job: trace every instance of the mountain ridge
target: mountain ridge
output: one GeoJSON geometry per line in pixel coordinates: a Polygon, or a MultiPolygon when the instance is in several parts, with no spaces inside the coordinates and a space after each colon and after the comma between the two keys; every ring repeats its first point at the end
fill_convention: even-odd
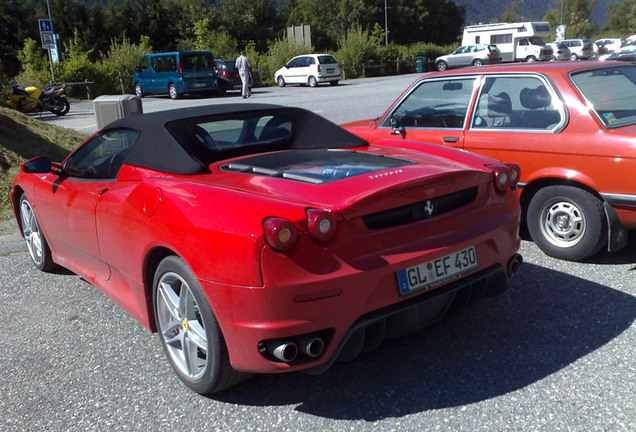
{"type": "MultiPolygon", "coordinates": [[[[463,25],[472,25],[482,23],[489,23],[495,20],[501,21],[501,17],[504,11],[510,7],[514,0],[452,0],[456,3],[462,5],[466,8],[466,19],[463,25]]],[[[547,11],[561,6],[559,0],[552,0],[548,2],[544,0],[517,0],[518,6],[517,12],[521,15],[524,21],[542,21],[547,11]]],[[[601,27],[605,26],[607,19],[607,13],[608,5],[615,0],[597,0],[597,4],[591,16],[591,21],[601,27]]]]}

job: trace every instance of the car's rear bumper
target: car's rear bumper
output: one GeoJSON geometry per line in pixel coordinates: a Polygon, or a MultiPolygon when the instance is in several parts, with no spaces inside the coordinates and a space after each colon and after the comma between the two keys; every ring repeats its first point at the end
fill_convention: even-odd
{"type": "Polygon", "coordinates": [[[342,77],[341,74],[334,74],[332,75],[319,75],[317,78],[318,82],[328,82],[332,81],[341,80],[342,77]]]}
{"type": "Polygon", "coordinates": [[[313,268],[310,259],[300,264],[267,248],[263,252],[263,262],[272,268],[280,269],[279,283],[274,283],[276,276],[270,274],[264,287],[246,287],[200,281],[216,315],[225,338],[232,366],[238,370],[247,372],[270,373],[309,369],[315,371],[323,371],[339,357],[350,357],[363,349],[375,348],[383,338],[378,333],[378,327],[386,327],[386,336],[395,336],[407,329],[412,330],[442,318],[454,303],[473,302],[484,296],[497,294],[505,290],[511,275],[507,270],[519,247],[518,218],[514,217],[496,229],[457,243],[425,250],[414,250],[410,247],[394,253],[375,254],[354,263],[334,258],[327,265],[323,256],[316,256],[313,268]],[[404,297],[399,294],[397,271],[433,260],[474,245],[479,259],[479,268],[473,272],[431,289],[404,297]],[[293,341],[314,336],[322,338],[325,346],[323,352],[315,358],[300,354],[295,362],[288,363],[279,361],[266,352],[264,346],[272,341],[293,341]],[[369,339],[359,334],[368,332],[369,339]],[[412,322],[416,314],[419,318],[412,322]]]}

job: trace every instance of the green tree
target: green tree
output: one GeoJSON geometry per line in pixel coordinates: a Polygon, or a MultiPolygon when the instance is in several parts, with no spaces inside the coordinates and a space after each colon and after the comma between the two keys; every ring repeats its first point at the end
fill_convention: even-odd
{"type": "Polygon", "coordinates": [[[573,38],[590,37],[598,32],[598,26],[590,21],[590,17],[592,12],[596,6],[596,0],[562,0],[557,4],[557,8],[549,10],[545,15],[543,19],[549,22],[553,30],[561,23],[561,7],[563,10],[563,24],[566,25],[566,38],[573,38]]]}
{"type": "Polygon", "coordinates": [[[0,0],[0,61],[4,68],[4,72],[12,77],[20,71],[20,64],[17,57],[20,50],[25,39],[39,40],[39,31],[37,24],[34,20],[34,16],[40,16],[41,10],[36,4],[35,0],[0,0]]]}
{"type": "Polygon", "coordinates": [[[626,0],[622,3],[615,2],[608,5],[607,22],[603,29],[603,31],[609,34],[628,36],[636,32],[636,0],[626,0]]]}
{"type": "Polygon", "coordinates": [[[227,30],[238,42],[242,46],[246,46],[250,42],[254,42],[256,48],[259,52],[263,52],[267,50],[267,43],[276,35],[281,33],[283,29],[283,22],[274,5],[268,0],[221,0],[219,5],[220,11],[220,20],[223,29],[227,30]]]}
{"type": "Polygon", "coordinates": [[[519,3],[516,1],[512,1],[510,5],[502,14],[501,21],[506,22],[512,23],[525,21],[519,12],[519,3]]]}
{"type": "Polygon", "coordinates": [[[212,51],[215,57],[225,59],[237,57],[238,46],[237,42],[226,30],[219,30],[211,29],[210,18],[204,18],[194,22],[194,48],[198,50],[207,50],[212,51]]]}

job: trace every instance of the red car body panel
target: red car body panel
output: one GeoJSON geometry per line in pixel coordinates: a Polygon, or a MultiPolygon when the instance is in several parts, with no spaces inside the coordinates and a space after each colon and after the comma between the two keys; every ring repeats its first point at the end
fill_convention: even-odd
{"type": "MultiPolygon", "coordinates": [[[[152,308],[153,259],[167,253],[179,256],[195,274],[219,322],[234,370],[253,372],[276,372],[315,368],[333,361],[353,325],[364,315],[405,301],[398,288],[396,272],[475,245],[480,267],[469,272],[469,276],[494,268],[503,269],[505,275],[521,243],[518,235],[520,207],[514,190],[509,187],[502,193],[494,189],[492,168],[497,162],[483,157],[430,144],[428,153],[421,152],[421,143],[412,142],[413,150],[400,141],[391,140],[347,151],[405,159],[412,163],[370,175],[358,175],[323,184],[314,185],[288,179],[227,171],[227,163],[244,161],[242,157],[210,163],[208,173],[187,175],[173,174],[124,163],[114,181],[90,181],[65,177],[55,170],[44,174],[19,172],[10,194],[20,224],[18,204],[21,194],[28,196],[49,245],[55,262],[79,274],[108,295],[150,330],[156,330],[152,308]],[[475,189],[475,197],[467,204],[434,218],[382,229],[369,229],[362,220],[365,215],[465,189],[475,189]],[[332,333],[322,356],[291,364],[273,361],[259,352],[259,343],[265,340],[323,331],[332,333]],[[295,223],[299,236],[294,248],[286,252],[275,251],[264,239],[263,220],[272,216],[283,217],[295,223]],[[335,237],[322,243],[308,236],[306,208],[324,209],[336,216],[337,230],[335,237]]],[[[410,296],[417,297],[461,280],[464,276],[410,296]]]]}
{"type": "MultiPolygon", "coordinates": [[[[532,185],[555,180],[583,185],[598,194],[625,195],[631,200],[631,204],[612,203],[622,224],[627,228],[636,229],[636,186],[631,179],[636,168],[636,124],[609,129],[604,126],[570,78],[571,73],[582,70],[623,64],[607,62],[555,62],[547,64],[486,66],[477,70],[457,70],[428,74],[417,80],[377,120],[361,120],[343,124],[344,128],[370,142],[390,138],[400,138],[390,127],[382,126],[385,120],[411,90],[423,81],[445,77],[476,77],[479,83],[483,83],[483,78],[506,74],[536,75],[545,79],[561,99],[566,110],[566,124],[553,133],[521,131],[489,128],[481,129],[471,127],[475,113],[474,108],[480,87],[476,86],[471,96],[467,119],[460,129],[412,128],[408,127],[402,132],[405,139],[440,144],[476,152],[499,160],[516,162],[521,168],[521,184],[527,188],[532,185]]],[[[519,192],[522,198],[524,189],[520,187],[519,192]]]]}

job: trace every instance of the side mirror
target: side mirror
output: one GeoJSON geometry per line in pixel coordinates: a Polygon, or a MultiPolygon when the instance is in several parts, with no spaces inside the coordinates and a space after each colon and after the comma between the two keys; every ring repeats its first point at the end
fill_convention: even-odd
{"type": "Polygon", "coordinates": [[[51,163],[49,159],[43,156],[39,156],[23,163],[22,168],[25,173],[49,173],[51,170],[51,163]]]}
{"type": "Polygon", "coordinates": [[[142,72],[142,70],[140,66],[135,66],[134,71],[138,73],[142,72]]]}
{"type": "Polygon", "coordinates": [[[391,129],[392,127],[391,135],[400,135],[404,140],[405,138],[406,134],[406,130],[403,125],[402,127],[399,120],[396,116],[392,116],[391,119],[391,129]]]}

